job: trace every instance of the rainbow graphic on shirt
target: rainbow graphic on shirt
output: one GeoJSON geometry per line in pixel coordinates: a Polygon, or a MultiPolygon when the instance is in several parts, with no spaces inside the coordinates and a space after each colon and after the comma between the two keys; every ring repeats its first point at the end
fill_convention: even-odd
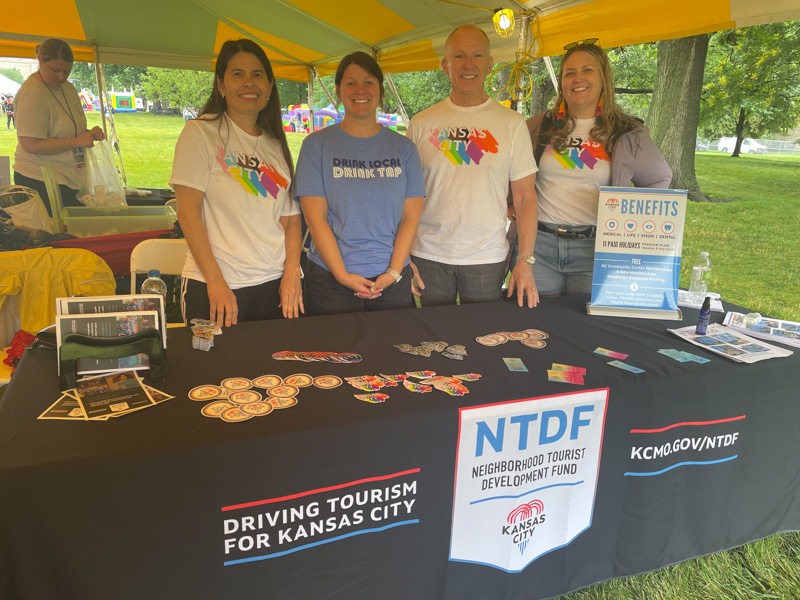
{"type": "Polygon", "coordinates": [[[224,172],[235,178],[249,194],[264,197],[276,198],[282,189],[287,190],[288,182],[277,170],[273,165],[266,163],[254,155],[245,155],[228,151],[218,145],[216,160],[224,172]]]}
{"type": "Polygon", "coordinates": [[[550,155],[565,169],[582,169],[586,168],[593,170],[599,161],[611,162],[603,144],[594,142],[588,139],[584,140],[579,137],[570,139],[570,143],[563,153],[556,152],[550,144],[546,146],[545,152],[550,155]]]}
{"type": "Polygon", "coordinates": [[[442,152],[453,165],[460,165],[479,164],[485,154],[496,154],[499,149],[497,141],[488,129],[481,129],[466,127],[450,127],[439,129],[434,128],[430,131],[428,139],[433,146],[442,152]]]}

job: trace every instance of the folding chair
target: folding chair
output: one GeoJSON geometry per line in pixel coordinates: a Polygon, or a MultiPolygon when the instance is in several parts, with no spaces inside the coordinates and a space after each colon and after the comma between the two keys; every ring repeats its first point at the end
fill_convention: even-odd
{"type": "Polygon", "coordinates": [[[185,239],[149,239],[141,242],[135,246],[131,254],[130,264],[131,278],[131,294],[136,294],[136,273],[146,273],[152,269],[158,269],[162,275],[178,275],[182,273],[188,247],[185,239]]]}

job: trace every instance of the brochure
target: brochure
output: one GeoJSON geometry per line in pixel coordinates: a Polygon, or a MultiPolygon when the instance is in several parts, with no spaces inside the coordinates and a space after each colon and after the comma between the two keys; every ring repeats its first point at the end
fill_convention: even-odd
{"type": "Polygon", "coordinates": [[[160,319],[157,327],[162,333],[162,342],[165,350],[167,345],[167,336],[163,334],[165,330],[166,319],[164,301],[163,297],[157,294],[153,295],[145,295],[112,296],[70,297],[56,298],[56,315],[81,314],[97,314],[138,311],[155,311],[159,313],[160,319]]]}
{"type": "Polygon", "coordinates": [[[757,323],[752,325],[745,324],[745,315],[737,312],[728,312],[725,317],[723,323],[735,330],[747,333],[753,337],[781,343],[797,347],[800,347],[800,323],[764,317],[757,323]]]}
{"type": "MultiPolygon", "coordinates": [[[[149,329],[158,328],[159,318],[159,313],[152,311],[125,312],[90,314],[56,315],[56,339],[58,351],[58,362],[60,375],[60,354],[64,335],[71,333],[78,333],[93,337],[116,337],[134,334],[149,329]]],[[[87,374],[149,369],[148,357],[144,353],[120,358],[94,359],[82,358],[78,360],[78,374],[87,374]]]]}
{"type": "Polygon", "coordinates": [[[793,352],[755,339],[724,325],[718,324],[710,324],[705,335],[695,334],[696,326],[690,326],[678,329],[667,329],[673,334],[711,352],[725,357],[737,362],[752,363],[767,359],[790,356],[793,352]]]}
{"type": "Polygon", "coordinates": [[[152,406],[156,404],[134,371],[121,372],[91,377],[81,379],[76,382],[76,389],[80,405],[89,420],[106,419],[113,416],[117,416],[152,406]]]}

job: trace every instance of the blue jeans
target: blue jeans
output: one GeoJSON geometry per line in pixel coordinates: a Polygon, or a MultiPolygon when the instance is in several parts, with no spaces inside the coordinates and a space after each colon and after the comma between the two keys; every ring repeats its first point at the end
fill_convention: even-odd
{"type": "Polygon", "coordinates": [[[500,300],[505,272],[505,261],[491,264],[465,265],[450,265],[412,256],[411,260],[415,263],[425,287],[422,291],[421,301],[422,307],[455,305],[458,297],[460,304],[487,302],[500,300]]]}
{"type": "Polygon", "coordinates": [[[540,230],[537,235],[534,252],[536,260],[533,270],[535,281],[540,295],[579,294],[591,294],[595,243],[595,238],[581,239],[564,239],[540,230]]]}

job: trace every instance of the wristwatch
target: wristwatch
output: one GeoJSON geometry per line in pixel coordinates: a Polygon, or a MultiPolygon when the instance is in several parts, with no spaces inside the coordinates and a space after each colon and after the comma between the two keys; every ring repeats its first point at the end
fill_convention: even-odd
{"type": "Polygon", "coordinates": [[[385,272],[386,273],[390,275],[395,279],[395,283],[397,283],[402,279],[402,275],[395,270],[391,268],[387,268],[385,272]]]}
{"type": "Polygon", "coordinates": [[[526,262],[530,265],[534,265],[536,261],[535,256],[533,255],[519,255],[516,261],[523,260],[526,262]]]}

